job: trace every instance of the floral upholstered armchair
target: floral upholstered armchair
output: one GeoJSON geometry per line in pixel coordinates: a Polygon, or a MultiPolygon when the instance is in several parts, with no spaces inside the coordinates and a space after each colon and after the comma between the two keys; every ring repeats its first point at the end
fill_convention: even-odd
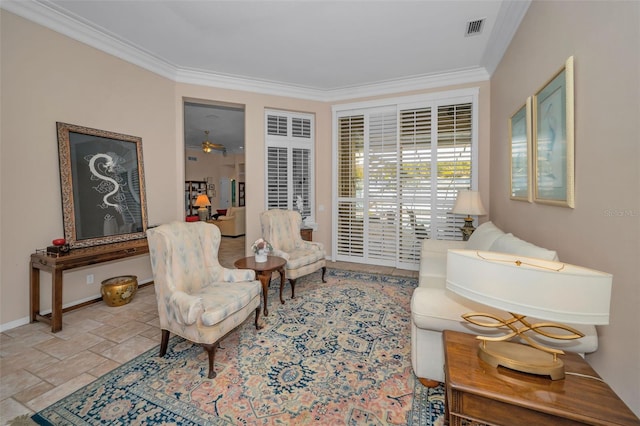
{"type": "Polygon", "coordinates": [[[255,327],[259,329],[258,321],[260,309],[261,285],[255,278],[255,272],[251,270],[223,268],[218,262],[218,253],[221,237],[219,229],[205,222],[172,222],[147,231],[151,263],[162,334],[160,352],[161,357],[166,354],[170,332],[176,334],[203,347],[209,354],[209,378],[215,378],[214,364],[215,352],[219,341],[249,317],[255,311],[255,327]]]}
{"type": "Polygon", "coordinates": [[[304,241],[300,234],[302,219],[298,211],[272,209],[261,213],[260,218],[263,238],[271,244],[273,249],[271,254],[284,258],[287,262],[285,266],[285,274],[291,283],[293,299],[295,292],[295,283],[297,278],[322,269],[322,282],[325,282],[326,262],[326,253],[321,243],[304,241]]]}

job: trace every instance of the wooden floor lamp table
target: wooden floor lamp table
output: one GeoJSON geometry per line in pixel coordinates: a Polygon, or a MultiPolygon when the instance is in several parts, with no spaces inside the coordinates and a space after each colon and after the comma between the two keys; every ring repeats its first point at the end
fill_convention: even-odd
{"type": "Polygon", "coordinates": [[[268,316],[268,309],[267,305],[268,297],[268,290],[272,274],[274,271],[278,271],[280,275],[280,285],[279,294],[281,303],[285,304],[282,294],[283,288],[285,281],[285,271],[284,267],[287,262],[284,258],[269,255],[266,262],[255,262],[255,256],[253,256],[242,258],[234,262],[234,267],[241,269],[251,269],[255,271],[257,277],[262,284],[263,292],[263,312],[265,316],[268,316]]]}
{"type": "Polygon", "coordinates": [[[575,353],[568,353],[561,356],[567,373],[564,379],[553,381],[546,377],[530,375],[501,367],[492,367],[477,356],[478,341],[473,335],[451,331],[444,331],[446,410],[450,425],[474,425],[478,424],[507,425],[640,425],[640,421],[626,405],[589,365],[585,360],[575,353]]]}

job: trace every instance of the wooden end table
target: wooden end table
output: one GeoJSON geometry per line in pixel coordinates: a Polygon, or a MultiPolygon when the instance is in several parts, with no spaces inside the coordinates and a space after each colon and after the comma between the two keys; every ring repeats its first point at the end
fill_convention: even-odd
{"type": "Polygon", "coordinates": [[[282,293],[285,280],[285,272],[284,267],[287,261],[283,258],[269,255],[266,262],[256,262],[254,256],[239,259],[234,262],[234,266],[239,269],[251,269],[255,271],[257,277],[261,282],[263,290],[263,312],[265,316],[268,316],[267,300],[268,298],[268,290],[271,279],[271,276],[274,271],[278,271],[280,275],[280,287],[279,292],[281,304],[284,304],[282,293]]]}
{"type": "Polygon", "coordinates": [[[443,331],[445,362],[446,414],[450,425],[474,424],[513,425],[639,425],[640,421],[626,405],[589,365],[585,360],[575,353],[567,353],[561,356],[567,373],[575,373],[579,375],[567,374],[565,379],[552,381],[548,378],[518,372],[502,367],[492,367],[477,356],[478,342],[474,335],[451,331],[443,331]]]}

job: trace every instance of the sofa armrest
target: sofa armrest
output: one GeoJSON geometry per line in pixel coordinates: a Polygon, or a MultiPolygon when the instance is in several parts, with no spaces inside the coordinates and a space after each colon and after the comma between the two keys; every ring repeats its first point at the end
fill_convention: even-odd
{"type": "Polygon", "coordinates": [[[447,251],[450,249],[465,249],[467,245],[466,241],[447,240],[443,240],[425,239],[422,244],[421,253],[430,254],[443,254],[446,258],[447,251]]]}
{"type": "Polygon", "coordinates": [[[420,258],[419,277],[419,287],[439,288],[444,289],[446,284],[446,271],[447,251],[450,249],[464,249],[468,243],[464,241],[446,240],[433,240],[429,239],[423,241],[420,258]]]}

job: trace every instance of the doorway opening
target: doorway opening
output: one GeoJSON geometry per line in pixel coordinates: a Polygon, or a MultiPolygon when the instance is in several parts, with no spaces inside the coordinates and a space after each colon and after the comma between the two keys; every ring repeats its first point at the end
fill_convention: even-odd
{"type": "MultiPolygon", "coordinates": [[[[207,212],[197,217],[206,216],[206,220],[214,220],[236,208],[242,209],[244,205],[245,170],[245,110],[243,105],[201,100],[185,100],[183,104],[185,157],[185,216],[197,220],[193,217],[198,215],[198,209],[204,208],[198,201],[198,195],[206,195],[210,205],[206,206],[207,212]]],[[[244,234],[245,218],[243,213],[237,218],[243,222],[227,232],[227,236],[223,231],[223,236],[235,237],[244,234]]]]}

